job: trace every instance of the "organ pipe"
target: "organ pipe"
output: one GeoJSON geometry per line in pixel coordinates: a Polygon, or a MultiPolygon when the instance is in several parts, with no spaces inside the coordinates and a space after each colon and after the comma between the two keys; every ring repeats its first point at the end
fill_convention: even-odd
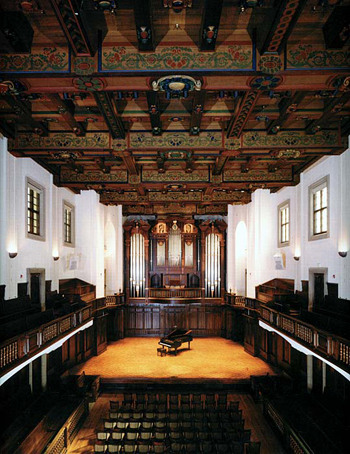
{"type": "Polygon", "coordinates": [[[206,297],[220,297],[220,280],[221,282],[220,273],[220,243],[219,236],[211,232],[206,238],[205,271],[205,281],[206,297]]]}
{"type": "Polygon", "coordinates": [[[144,249],[145,245],[144,239],[142,235],[138,233],[136,233],[131,236],[130,249],[130,293],[132,297],[144,297],[145,293],[145,253],[144,249]]]}

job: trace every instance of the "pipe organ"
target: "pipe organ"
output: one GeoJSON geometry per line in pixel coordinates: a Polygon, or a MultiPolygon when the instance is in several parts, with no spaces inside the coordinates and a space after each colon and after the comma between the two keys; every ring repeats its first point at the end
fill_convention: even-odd
{"type": "Polygon", "coordinates": [[[226,223],[221,219],[199,221],[171,217],[147,222],[143,220],[129,220],[124,224],[126,260],[126,278],[125,285],[127,301],[152,303],[193,302],[204,302],[208,299],[212,302],[221,302],[224,292],[225,278],[224,274],[225,238],[226,223]]]}

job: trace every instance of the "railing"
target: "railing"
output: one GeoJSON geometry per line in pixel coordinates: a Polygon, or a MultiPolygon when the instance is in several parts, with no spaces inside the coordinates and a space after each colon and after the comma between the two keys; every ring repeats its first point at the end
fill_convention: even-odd
{"type": "Polygon", "coordinates": [[[334,360],[341,366],[350,367],[350,341],[316,327],[291,316],[283,314],[262,304],[260,310],[260,315],[261,319],[293,338],[308,346],[312,350],[317,352],[321,356],[334,360]]]}
{"type": "Polygon", "coordinates": [[[264,413],[271,421],[277,430],[277,432],[284,445],[288,451],[294,454],[314,454],[314,452],[302,437],[302,436],[295,431],[287,421],[287,420],[282,417],[278,411],[266,397],[264,400],[264,413]]]}
{"type": "Polygon", "coordinates": [[[91,306],[88,306],[77,311],[56,319],[29,331],[21,334],[4,342],[0,346],[0,372],[15,363],[30,356],[56,339],[60,338],[64,334],[81,325],[91,318],[92,312],[91,306]]]}
{"type": "Polygon", "coordinates": [[[151,299],[192,299],[196,298],[200,299],[202,295],[202,288],[168,288],[162,289],[164,288],[148,288],[148,297],[151,299]]]}
{"type": "Polygon", "coordinates": [[[62,454],[66,453],[68,448],[74,439],[79,429],[83,419],[88,413],[87,401],[84,399],[68,419],[44,452],[44,454],[62,454]]]}

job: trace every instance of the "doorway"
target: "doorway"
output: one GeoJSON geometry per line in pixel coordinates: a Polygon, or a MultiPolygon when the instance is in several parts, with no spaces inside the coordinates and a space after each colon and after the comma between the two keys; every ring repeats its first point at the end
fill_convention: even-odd
{"type": "Polygon", "coordinates": [[[328,268],[309,268],[309,299],[308,310],[311,311],[319,307],[324,307],[325,295],[327,294],[328,268]]]}
{"type": "Polygon", "coordinates": [[[314,276],[314,308],[317,307],[323,307],[324,305],[324,301],[325,293],[324,289],[325,285],[324,280],[324,274],[322,273],[315,273],[314,276]]]}
{"type": "Polygon", "coordinates": [[[46,299],[45,276],[45,269],[33,268],[31,269],[27,269],[27,278],[29,295],[33,304],[40,305],[42,311],[46,311],[46,304],[45,299],[46,299]]]}

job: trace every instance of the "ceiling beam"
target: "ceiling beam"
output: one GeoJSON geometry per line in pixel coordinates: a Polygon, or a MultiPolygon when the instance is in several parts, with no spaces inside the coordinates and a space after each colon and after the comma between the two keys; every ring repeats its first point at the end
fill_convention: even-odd
{"type": "Polygon", "coordinates": [[[156,136],[157,136],[161,135],[162,131],[162,126],[160,117],[159,104],[158,93],[154,91],[148,91],[147,94],[148,109],[151,123],[152,130],[152,134],[156,136]]]}
{"type": "MultiPolygon", "coordinates": [[[[271,27],[260,49],[260,54],[269,53],[276,53],[280,54],[286,43],[298,19],[302,12],[307,0],[284,0],[275,3],[280,3],[278,8],[273,8],[273,10],[277,10],[271,27]]],[[[265,21],[262,21],[260,27],[257,31],[258,35],[258,40],[266,25],[265,21]]]]}
{"type": "Polygon", "coordinates": [[[238,107],[235,115],[231,119],[228,126],[227,131],[227,138],[233,137],[235,138],[239,138],[249,118],[249,116],[253,110],[255,105],[257,102],[261,93],[261,92],[256,90],[252,90],[246,92],[238,107]]]}
{"type": "Polygon", "coordinates": [[[140,51],[152,51],[155,49],[154,36],[153,21],[152,17],[150,0],[134,0],[134,12],[136,31],[138,43],[138,47],[140,51]]]}
{"type": "Polygon", "coordinates": [[[310,121],[305,130],[306,134],[310,135],[314,134],[322,128],[326,122],[330,120],[334,120],[334,115],[341,111],[344,106],[350,98],[350,91],[345,93],[340,97],[331,99],[325,107],[323,113],[322,117],[319,119],[310,121]]]}
{"type": "Polygon", "coordinates": [[[104,118],[109,131],[113,139],[119,138],[124,139],[125,137],[125,132],[123,123],[121,119],[116,112],[114,108],[108,92],[99,91],[93,93],[95,100],[100,111],[104,118]]]}
{"type": "Polygon", "coordinates": [[[350,135],[350,120],[347,120],[346,122],[342,124],[341,129],[341,136],[346,136],[350,135]]]}
{"type": "Polygon", "coordinates": [[[10,95],[5,95],[4,98],[5,100],[10,106],[14,111],[17,117],[19,117],[22,122],[27,124],[32,127],[35,133],[41,136],[48,136],[49,131],[45,125],[41,122],[35,120],[32,115],[31,108],[27,104],[27,103],[21,100],[17,97],[10,95]]]}
{"type": "Polygon", "coordinates": [[[205,91],[201,90],[202,91],[195,91],[192,109],[190,124],[190,135],[197,135],[200,133],[201,123],[205,105],[205,95],[206,95],[205,91]]]}
{"type": "Polygon", "coordinates": [[[297,109],[299,105],[306,95],[308,93],[304,91],[300,92],[294,93],[292,97],[283,99],[280,101],[278,106],[279,110],[279,118],[275,120],[271,121],[267,128],[267,133],[271,135],[272,134],[277,134],[281,129],[283,125],[287,122],[290,117],[297,109]]]}
{"type": "Polygon", "coordinates": [[[122,158],[125,165],[128,171],[131,175],[137,175],[139,174],[139,170],[131,151],[125,150],[120,152],[119,151],[119,156],[122,158]]]}
{"type": "Polygon", "coordinates": [[[205,0],[201,26],[200,30],[199,45],[199,49],[202,51],[214,51],[218,34],[223,3],[223,0],[205,0]]]}
{"type": "Polygon", "coordinates": [[[12,139],[15,139],[16,132],[14,128],[5,120],[6,121],[0,121],[0,132],[4,137],[12,139]]]}
{"type": "Polygon", "coordinates": [[[71,46],[73,53],[77,56],[93,56],[97,49],[97,29],[94,29],[92,25],[98,14],[104,14],[101,12],[79,8],[82,3],[80,0],[51,0],[54,11],[61,26],[62,30],[71,46]]]}
{"type": "Polygon", "coordinates": [[[74,133],[78,136],[85,136],[85,129],[83,126],[83,124],[76,121],[74,115],[74,108],[75,108],[73,103],[68,101],[62,100],[58,93],[51,93],[47,95],[47,96],[55,108],[62,117],[69,125],[74,133]]]}
{"type": "Polygon", "coordinates": [[[221,155],[222,156],[217,157],[215,161],[215,164],[213,170],[213,175],[219,175],[223,172],[224,168],[228,161],[229,158],[230,157],[221,155]]]}
{"type": "Polygon", "coordinates": [[[109,174],[111,171],[111,166],[107,165],[106,165],[104,156],[101,158],[95,160],[95,161],[100,170],[104,173],[109,174]]]}

